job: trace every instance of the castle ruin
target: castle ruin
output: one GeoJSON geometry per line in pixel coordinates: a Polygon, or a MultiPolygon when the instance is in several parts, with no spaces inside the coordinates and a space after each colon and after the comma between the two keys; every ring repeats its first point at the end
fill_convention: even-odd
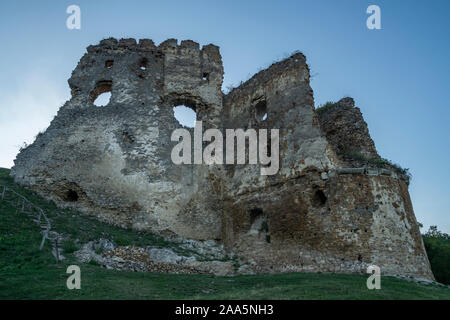
{"type": "Polygon", "coordinates": [[[219,48],[211,44],[202,47],[190,40],[178,42],[172,38],[156,46],[152,40],[116,39],[110,38],[101,41],[99,45],[89,46],[69,79],[72,98],[62,106],[46,131],[38,135],[34,143],[19,153],[11,172],[16,182],[33,190],[63,207],[70,207],[116,225],[137,230],[147,230],[167,238],[217,241],[230,254],[250,262],[253,272],[315,272],[364,273],[369,265],[379,265],[383,274],[396,274],[433,279],[408,190],[408,177],[394,167],[381,161],[361,113],[351,98],[346,98],[319,111],[315,110],[309,70],[304,54],[297,53],[267,68],[227,94],[222,93],[223,68],[219,48]],[[172,131],[183,126],[174,118],[173,106],[186,105],[194,110],[205,128],[279,129],[280,163],[277,175],[260,175],[260,164],[225,165],[175,165],[171,160],[171,151],[176,142],[171,141],[172,131]],[[111,92],[110,104],[98,108],[92,103],[103,92],[111,92]]]}

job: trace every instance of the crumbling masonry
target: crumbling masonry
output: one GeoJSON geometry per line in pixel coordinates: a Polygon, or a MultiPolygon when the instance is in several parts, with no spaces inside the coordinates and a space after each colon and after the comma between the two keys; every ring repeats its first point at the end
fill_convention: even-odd
{"type": "Polygon", "coordinates": [[[69,79],[72,96],[60,109],[48,129],[18,155],[11,173],[15,180],[62,206],[75,208],[110,223],[139,230],[148,230],[168,238],[217,241],[232,255],[248,262],[252,272],[319,271],[323,272],[364,273],[370,264],[378,265],[383,273],[433,278],[408,193],[408,177],[386,163],[380,168],[373,159],[380,159],[361,114],[350,97],[319,111],[315,111],[309,71],[304,55],[298,53],[262,71],[224,96],[222,92],[223,67],[218,47],[210,44],[202,47],[192,41],[167,40],[156,47],[151,40],[122,39],[118,41],[111,38],[89,47],[69,79]],[[182,127],[174,117],[173,107],[182,104],[194,109],[205,128],[280,128],[280,168],[278,174],[271,176],[260,176],[260,165],[174,165],[169,154],[176,143],[170,139],[173,130],[182,127]],[[97,107],[92,103],[100,93],[111,91],[111,100],[106,107],[97,107]]]}

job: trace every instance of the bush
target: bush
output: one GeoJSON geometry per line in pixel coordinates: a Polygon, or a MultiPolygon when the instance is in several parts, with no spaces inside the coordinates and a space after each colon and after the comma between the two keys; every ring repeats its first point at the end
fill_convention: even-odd
{"type": "Polygon", "coordinates": [[[131,244],[129,240],[125,237],[118,236],[114,238],[114,242],[119,246],[126,246],[131,244]]]}
{"type": "Polygon", "coordinates": [[[319,115],[329,109],[333,107],[337,106],[337,103],[329,101],[315,109],[317,110],[316,111],[319,115]]]}
{"type": "Polygon", "coordinates": [[[444,284],[450,285],[450,236],[447,234],[439,231],[436,226],[431,226],[430,228],[423,236],[424,243],[431,266],[434,275],[437,281],[444,284]]]}
{"type": "Polygon", "coordinates": [[[92,259],[88,262],[89,265],[96,266],[100,266],[100,264],[96,261],[92,259]]]}
{"type": "Polygon", "coordinates": [[[74,241],[69,239],[70,240],[65,240],[62,246],[63,251],[66,253],[72,253],[78,250],[78,246],[76,245],[74,241]]]}

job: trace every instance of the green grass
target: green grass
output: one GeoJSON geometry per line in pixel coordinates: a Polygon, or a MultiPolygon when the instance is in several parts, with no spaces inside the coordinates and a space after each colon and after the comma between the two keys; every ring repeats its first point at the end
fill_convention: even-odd
{"type": "MultiPolygon", "coordinates": [[[[177,243],[168,241],[162,238],[148,232],[139,232],[128,230],[101,222],[94,218],[68,209],[61,209],[56,207],[54,203],[45,200],[34,192],[21,187],[14,183],[12,179],[9,175],[10,169],[0,168],[0,184],[9,187],[25,197],[44,210],[51,221],[52,225],[52,230],[69,235],[74,239],[79,239],[79,243],[85,243],[96,239],[103,238],[111,239],[118,245],[154,246],[164,248],[169,248],[181,255],[189,256],[193,253],[191,250],[180,247],[177,243]]],[[[202,259],[208,260],[207,256],[202,259]]]]}
{"type": "MultiPolygon", "coordinates": [[[[144,273],[110,270],[105,269],[94,263],[84,264],[76,262],[72,254],[76,246],[75,242],[67,241],[62,245],[67,259],[57,264],[50,252],[50,244],[46,243],[43,250],[39,251],[40,236],[38,227],[26,216],[7,203],[0,201],[0,299],[450,299],[450,289],[421,285],[389,277],[382,277],[381,290],[367,290],[366,285],[367,275],[320,274],[316,273],[294,273],[275,275],[256,275],[225,277],[206,275],[188,275],[144,273]],[[66,270],[70,264],[78,264],[81,269],[81,290],[67,290],[66,285],[67,275],[66,270]]],[[[145,239],[146,235],[124,230],[83,217],[74,212],[59,211],[55,206],[30,192],[16,186],[16,190],[46,209],[52,219],[57,217],[59,222],[53,225],[56,231],[77,232],[78,239],[88,240],[101,235],[106,236],[119,237],[125,241],[138,244],[152,242],[161,245],[167,244],[155,236],[145,239]]],[[[0,169],[0,183],[14,185],[7,175],[9,170],[0,169]]]]}
{"type": "Polygon", "coordinates": [[[81,249],[77,245],[74,240],[70,239],[66,239],[62,245],[62,248],[64,253],[73,253],[78,250],[81,249]]]}

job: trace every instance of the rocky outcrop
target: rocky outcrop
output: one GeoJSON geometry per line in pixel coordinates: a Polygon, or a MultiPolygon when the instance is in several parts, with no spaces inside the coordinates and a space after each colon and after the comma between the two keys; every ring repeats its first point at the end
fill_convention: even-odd
{"type": "MultiPolygon", "coordinates": [[[[75,208],[110,223],[139,230],[148,230],[165,237],[191,241],[195,243],[210,241],[224,247],[226,255],[235,258],[237,271],[243,273],[306,271],[365,273],[368,265],[377,264],[384,274],[395,274],[433,279],[409,196],[407,183],[397,171],[347,159],[346,154],[359,154],[366,159],[380,159],[361,113],[350,97],[316,112],[310,81],[309,69],[303,54],[296,53],[260,72],[225,96],[221,90],[223,70],[219,49],[213,45],[200,46],[192,41],[168,40],[157,46],[150,40],[107,39],[94,46],[90,46],[69,79],[72,97],[59,111],[48,129],[18,155],[12,171],[15,181],[36,191],[61,206],[75,208]],[[171,160],[171,149],[178,143],[170,140],[172,132],[181,126],[174,117],[173,107],[182,104],[194,109],[204,128],[233,129],[279,129],[279,171],[274,175],[261,175],[261,164],[191,165],[176,165],[171,160]],[[98,94],[111,91],[111,100],[106,107],[96,107],[93,103],[98,94]]],[[[182,268],[204,269],[192,260],[174,258],[167,251],[163,254],[132,248],[123,251],[116,248],[110,253],[131,268],[143,268],[138,259],[158,264],[167,258],[182,268]],[[131,257],[122,258],[131,252],[131,257]]],[[[231,267],[213,261],[206,269],[220,268],[226,274],[231,267]]]]}

